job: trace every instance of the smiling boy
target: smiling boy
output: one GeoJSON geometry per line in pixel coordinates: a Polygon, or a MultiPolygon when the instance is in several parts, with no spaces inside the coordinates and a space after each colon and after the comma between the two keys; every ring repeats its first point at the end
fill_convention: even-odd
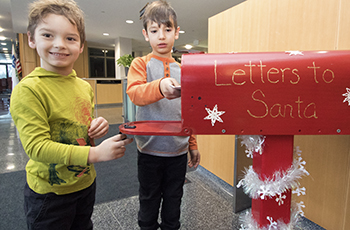
{"type": "Polygon", "coordinates": [[[64,15],[48,14],[36,27],[35,31],[29,31],[28,34],[29,39],[28,42],[30,47],[37,50],[37,52],[41,59],[41,67],[46,70],[67,76],[71,73],[74,63],[82,52],[84,47],[81,43],[80,36],[76,26],[69,21],[64,15]]]}
{"type": "MultiPolygon", "coordinates": [[[[146,56],[135,58],[129,70],[127,92],[133,103],[139,106],[136,116],[136,120],[181,120],[181,91],[171,86],[178,86],[181,81],[181,66],[172,57],[171,51],[175,41],[179,36],[176,14],[172,7],[165,1],[156,1],[148,5],[143,16],[143,33],[145,40],[149,42],[152,48],[152,52],[146,56]]],[[[188,162],[189,167],[198,167],[200,156],[194,135],[190,137],[170,136],[135,136],[138,152],[138,163],[139,195],[140,209],[138,215],[138,222],[141,230],[170,229],[180,229],[180,208],[187,166],[187,153],[189,152],[190,158],[188,162]],[[161,204],[161,224],[158,223],[159,208],[161,204]]]]}
{"type": "Polygon", "coordinates": [[[106,140],[96,147],[92,147],[94,138],[102,138],[108,131],[108,123],[104,118],[100,117],[93,119],[94,97],[91,86],[85,81],[79,78],[73,68],[74,63],[83,50],[85,38],[83,13],[73,0],[39,0],[31,4],[29,16],[28,35],[28,42],[30,47],[36,50],[41,60],[41,67],[37,67],[18,84],[12,92],[10,112],[19,133],[24,150],[30,158],[26,166],[27,182],[24,189],[24,205],[28,229],[59,230],[77,229],[85,230],[93,228],[91,217],[95,200],[96,184],[95,180],[96,174],[93,163],[121,158],[125,152],[125,146],[132,141],[124,135],[117,135],[106,140]]]}

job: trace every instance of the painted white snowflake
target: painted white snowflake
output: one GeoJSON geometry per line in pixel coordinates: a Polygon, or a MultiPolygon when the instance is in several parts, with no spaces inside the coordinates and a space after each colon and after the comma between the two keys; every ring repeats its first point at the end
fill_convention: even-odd
{"type": "Polygon", "coordinates": [[[284,203],[284,199],[288,198],[285,196],[287,195],[283,195],[280,193],[278,193],[276,199],[275,199],[279,206],[280,206],[284,203]]]}
{"type": "Polygon", "coordinates": [[[300,51],[284,51],[290,55],[288,56],[297,55],[305,55],[300,51]]]}
{"type": "Polygon", "coordinates": [[[346,88],[347,92],[341,95],[346,97],[345,98],[345,100],[344,98],[343,103],[347,101],[349,106],[350,106],[350,88],[346,88]]]}
{"type": "Polygon", "coordinates": [[[214,110],[211,110],[207,108],[205,108],[208,113],[208,116],[207,116],[203,119],[207,120],[211,120],[212,127],[213,126],[214,126],[216,121],[218,121],[222,123],[223,123],[223,120],[219,117],[225,113],[225,111],[218,111],[218,107],[216,104],[213,109],[214,110]]]}

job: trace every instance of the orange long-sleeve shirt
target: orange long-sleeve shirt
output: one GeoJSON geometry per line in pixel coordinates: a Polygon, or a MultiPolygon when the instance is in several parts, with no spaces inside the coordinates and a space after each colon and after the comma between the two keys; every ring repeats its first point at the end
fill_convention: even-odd
{"type": "MultiPolygon", "coordinates": [[[[165,99],[160,90],[160,81],[164,78],[170,77],[174,78],[179,82],[181,82],[181,66],[172,58],[162,58],[152,54],[148,54],[147,56],[139,57],[134,59],[128,73],[128,80],[127,93],[132,102],[141,108],[138,108],[137,120],[177,120],[181,119],[181,106],[180,98],[172,100],[165,99]],[[180,117],[176,117],[173,115],[178,113],[180,117]],[[173,111],[168,113],[165,110],[173,111]]],[[[197,144],[195,136],[193,134],[189,139],[189,149],[192,150],[197,149],[197,144]]]]}

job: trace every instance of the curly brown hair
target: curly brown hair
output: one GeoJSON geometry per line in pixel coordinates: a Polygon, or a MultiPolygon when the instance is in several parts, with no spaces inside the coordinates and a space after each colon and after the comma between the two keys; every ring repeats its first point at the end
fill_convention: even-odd
{"type": "Polygon", "coordinates": [[[35,30],[40,22],[49,14],[61,15],[67,18],[72,24],[76,26],[80,36],[81,46],[84,44],[86,38],[85,35],[84,14],[75,1],[71,0],[39,0],[34,2],[29,5],[28,25],[27,30],[30,33],[31,39],[34,39],[35,30]]]}

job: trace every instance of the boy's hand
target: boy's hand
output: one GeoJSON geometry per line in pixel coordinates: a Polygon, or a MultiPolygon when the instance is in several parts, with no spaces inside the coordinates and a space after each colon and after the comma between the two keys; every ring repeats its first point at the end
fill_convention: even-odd
{"type": "Polygon", "coordinates": [[[88,163],[93,163],[107,161],[116,159],[121,158],[125,153],[125,149],[126,151],[125,145],[129,144],[133,141],[132,137],[130,140],[125,134],[119,134],[105,140],[99,145],[95,147],[90,147],[90,150],[88,158],[88,163]]]}
{"type": "Polygon", "coordinates": [[[107,121],[107,120],[102,117],[98,117],[91,121],[90,127],[88,131],[88,134],[90,138],[97,139],[102,137],[107,134],[109,129],[109,125],[107,121]]]}
{"type": "Polygon", "coordinates": [[[169,85],[179,86],[180,85],[175,79],[171,78],[165,78],[160,81],[160,88],[161,92],[164,96],[166,98],[170,100],[173,99],[180,97],[181,97],[181,90],[175,89],[169,85]]]}
{"type": "Polygon", "coordinates": [[[192,167],[197,168],[200,162],[200,154],[198,150],[191,150],[189,151],[190,155],[190,158],[188,162],[188,165],[191,169],[192,167]]]}

